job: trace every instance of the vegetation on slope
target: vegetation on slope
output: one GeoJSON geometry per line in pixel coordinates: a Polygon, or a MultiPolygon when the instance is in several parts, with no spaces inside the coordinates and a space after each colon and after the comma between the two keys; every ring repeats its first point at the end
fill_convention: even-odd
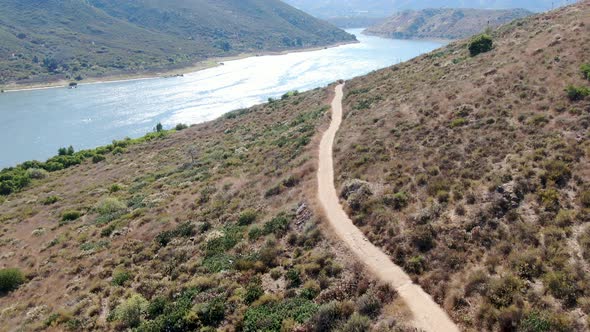
{"type": "Polygon", "coordinates": [[[279,51],[307,47],[321,46],[354,40],[354,37],[324,22],[320,21],[277,0],[225,0],[215,1],[145,0],[125,1],[103,0],[50,0],[46,1],[30,0],[7,0],[0,3],[0,84],[16,83],[31,83],[62,79],[79,80],[88,77],[144,72],[152,70],[181,68],[211,58],[266,51],[279,51]]]}
{"type": "MultiPolygon", "coordinates": [[[[404,311],[394,291],[373,281],[338,244],[325,237],[314,208],[317,128],[326,123],[330,90],[320,89],[300,94],[291,93],[268,104],[227,114],[222,119],[126,146],[120,153],[105,152],[97,163],[87,159],[66,169],[49,173],[45,178],[31,179],[29,186],[0,200],[0,268],[17,268],[27,277],[16,284],[9,282],[10,292],[0,295],[0,326],[9,330],[54,330],[220,331],[365,331],[371,328],[380,331],[403,330],[404,311]]],[[[3,273],[0,269],[0,284],[5,285],[3,273]]]]}
{"type": "Polygon", "coordinates": [[[474,9],[450,9],[443,8],[439,9],[426,9],[419,11],[405,11],[397,13],[380,23],[365,30],[366,34],[391,38],[408,39],[415,38],[419,39],[430,38],[461,39],[483,32],[486,28],[494,28],[521,18],[531,15],[533,13],[526,10],[520,9],[498,10],[474,9]]]}
{"type": "Polygon", "coordinates": [[[409,62],[349,81],[346,86],[345,118],[336,143],[336,174],[349,213],[371,242],[379,245],[438,301],[467,331],[587,331],[590,311],[590,167],[590,99],[582,92],[590,88],[585,69],[590,61],[590,2],[585,1],[576,5],[513,23],[491,33],[494,49],[472,57],[468,49],[469,41],[458,42],[409,62]]]}

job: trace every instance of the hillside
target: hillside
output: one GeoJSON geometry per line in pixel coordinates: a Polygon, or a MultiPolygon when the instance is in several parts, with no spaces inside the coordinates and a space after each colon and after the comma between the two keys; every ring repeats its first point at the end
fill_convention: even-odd
{"type": "MultiPolygon", "coordinates": [[[[315,206],[315,154],[320,128],[327,124],[330,89],[318,89],[307,93],[286,95],[284,100],[231,113],[216,121],[181,130],[152,133],[142,139],[117,141],[109,146],[90,151],[66,152],[47,164],[29,163],[26,177],[32,180],[23,191],[0,197],[0,324],[2,330],[109,331],[134,328],[138,331],[286,331],[327,331],[334,328],[366,330],[372,325],[403,330],[408,314],[393,290],[374,281],[323,228],[320,215],[315,206]],[[7,293],[8,279],[4,268],[16,268],[25,275],[24,283],[17,290],[7,293]],[[39,168],[59,169],[58,164],[69,168],[48,173],[39,168]]],[[[0,189],[4,188],[9,175],[3,172],[0,176],[0,189]]]]}
{"type": "Polygon", "coordinates": [[[564,2],[548,0],[481,0],[477,1],[455,0],[446,1],[434,0],[348,0],[344,2],[335,0],[285,0],[285,2],[293,6],[309,13],[317,17],[327,19],[332,18],[356,16],[381,17],[388,16],[398,11],[409,10],[418,10],[443,7],[448,8],[500,9],[508,9],[523,8],[535,12],[540,12],[551,10],[553,5],[557,6],[564,4],[564,2]]]}
{"type": "Polygon", "coordinates": [[[335,158],[336,176],[349,214],[371,242],[380,246],[440,303],[468,331],[587,331],[590,297],[590,112],[590,78],[590,0],[577,5],[518,21],[493,32],[494,49],[473,57],[467,49],[468,41],[460,41],[409,62],[346,82],[344,120],[336,140],[335,158]]]}
{"type": "Polygon", "coordinates": [[[185,1],[143,0],[125,1],[103,0],[47,0],[8,0],[0,2],[0,86],[11,82],[30,83],[64,79],[78,79],[186,67],[213,57],[233,56],[238,54],[288,50],[329,45],[342,42],[354,41],[354,37],[325,22],[320,21],[277,0],[227,0],[215,1],[197,0],[185,1]]]}
{"type": "MultiPolygon", "coordinates": [[[[408,311],[396,292],[372,279],[324,226],[326,220],[318,206],[316,175],[320,132],[326,130],[334,86],[302,93],[291,93],[276,101],[228,114],[219,120],[182,130],[152,133],[142,139],[117,141],[107,147],[77,152],[65,150],[47,163],[31,162],[0,172],[0,326],[9,330],[123,330],[131,327],[140,331],[187,330],[258,331],[413,331],[408,311]]],[[[490,34],[495,46],[490,51],[471,56],[467,39],[409,61],[350,81],[344,87],[344,117],[333,148],[336,181],[343,205],[366,239],[381,248],[439,303],[465,331],[588,331],[590,308],[590,134],[590,0],[579,4],[505,25],[490,34]]]]}
{"type": "Polygon", "coordinates": [[[482,32],[488,28],[494,28],[521,18],[531,15],[532,12],[520,9],[504,10],[453,9],[426,9],[418,11],[406,11],[400,12],[390,17],[377,25],[367,28],[363,33],[371,35],[389,38],[404,39],[425,39],[430,38],[453,39],[462,39],[482,32]]]}

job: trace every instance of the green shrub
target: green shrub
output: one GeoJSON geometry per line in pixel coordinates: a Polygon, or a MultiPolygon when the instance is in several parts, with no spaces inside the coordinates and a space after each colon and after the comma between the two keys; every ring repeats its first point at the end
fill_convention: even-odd
{"type": "Polygon", "coordinates": [[[511,275],[509,275],[504,277],[491,280],[488,290],[487,296],[491,303],[498,308],[507,307],[513,303],[515,296],[521,293],[524,286],[522,281],[516,277],[511,275]]]}
{"type": "Polygon", "coordinates": [[[288,270],[286,274],[285,275],[287,279],[288,283],[288,287],[293,288],[299,287],[300,286],[302,282],[299,270],[298,270],[294,268],[289,270],[288,270]]]}
{"type": "Polygon", "coordinates": [[[119,201],[119,199],[112,197],[107,197],[98,202],[96,206],[95,207],[96,212],[101,215],[105,215],[117,213],[126,208],[125,204],[119,201]]]}
{"type": "Polygon", "coordinates": [[[112,313],[110,319],[118,321],[125,327],[132,328],[139,326],[142,317],[145,313],[147,309],[149,304],[147,300],[140,295],[136,294],[125,301],[116,307],[112,313]]]}
{"type": "Polygon", "coordinates": [[[170,231],[164,231],[160,233],[156,236],[155,241],[161,246],[165,246],[169,244],[173,239],[179,237],[183,237],[187,238],[192,236],[196,233],[195,229],[195,225],[190,222],[185,223],[181,224],[175,229],[170,231]]]}
{"type": "Polygon", "coordinates": [[[79,219],[82,215],[83,214],[79,211],[73,210],[66,210],[68,211],[64,211],[62,214],[61,220],[65,222],[69,221],[73,221],[79,219]]]}
{"type": "Polygon", "coordinates": [[[400,210],[404,208],[408,205],[409,198],[407,194],[404,192],[399,192],[392,195],[386,195],[383,197],[383,201],[385,205],[389,206],[396,210],[400,210]]]}
{"type": "Polygon", "coordinates": [[[301,296],[307,299],[312,300],[320,293],[321,289],[319,284],[315,281],[314,280],[310,280],[305,283],[301,292],[301,296]]]}
{"type": "Polygon", "coordinates": [[[361,315],[357,313],[354,313],[343,326],[338,330],[341,332],[361,332],[370,331],[371,323],[370,319],[368,317],[361,315]]]}
{"type": "Polygon", "coordinates": [[[42,204],[45,205],[51,205],[59,201],[61,199],[57,196],[53,195],[51,196],[49,196],[42,200],[42,204]]]}
{"type": "Polygon", "coordinates": [[[201,323],[206,326],[217,326],[224,319],[225,315],[225,301],[221,298],[218,297],[204,304],[197,307],[197,311],[198,317],[201,323]]]}
{"type": "Polygon", "coordinates": [[[590,89],[586,87],[577,87],[573,85],[569,85],[566,89],[566,91],[568,98],[572,101],[578,101],[582,100],[590,95],[590,89]]]}
{"type": "Polygon", "coordinates": [[[581,67],[581,71],[584,78],[588,80],[590,80],[590,64],[583,64],[581,67]]]}
{"type": "Polygon", "coordinates": [[[451,121],[453,122],[450,123],[450,127],[453,128],[461,127],[466,125],[469,122],[464,118],[457,118],[451,121]]]}
{"type": "Polygon", "coordinates": [[[580,292],[576,279],[573,277],[572,273],[561,271],[554,271],[556,272],[551,272],[546,275],[545,276],[543,281],[550,293],[555,297],[564,301],[568,305],[574,305],[580,292]]]}
{"type": "Polygon", "coordinates": [[[274,234],[278,236],[283,236],[286,232],[288,230],[290,221],[287,217],[286,214],[282,213],[272,219],[263,225],[263,231],[265,235],[274,234]]]}
{"type": "Polygon", "coordinates": [[[256,279],[250,283],[246,289],[246,293],[244,299],[245,303],[250,304],[255,301],[259,298],[264,294],[264,291],[261,285],[260,279],[256,279]]]}
{"type": "Polygon", "coordinates": [[[255,241],[263,235],[263,230],[257,226],[253,226],[249,231],[248,233],[248,237],[251,241],[255,241]]]}
{"type": "Polygon", "coordinates": [[[240,214],[240,215],[238,219],[238,225],[243,226],[249,225],[253,223],[256,219],[257,215],[256,211],[249,209],[244,211],[240,214]]]}
{"type": "Polygon", "coordinates": [[[30,168],[32,169],[27,169],[26,173],[29,178],[34,179],[43,179],[47,177],[48,176],[48,172],[44,169],[36,168],[30,168]]]}
{"type": "Polygon", "coordinates": [[[243,332],[250,332],[264,331],[269,332],[281,332],[282,322],[288,319],[292,319],[297,323],[302,324],[309,320],[314,315],[317,310],[317,305],[309,300],[297,297],[279,302],[274,301],[258,306],[251,307],[245,312],[243,323],[243,332]]]}
{"type": "Polygon", "coordinates": [[[26,281],[24,274],[18,269],[14,268],[6,268],[0,270],[0,294],[6,293],[16,289],[26,281]]]}
{"type": "Polygon", "coordinates": [[[175,130],[180,131],[184,130],[188,128],[189,128],[189,126],[185,124],[180,123],[175,126],[175,130]]]}
{"type": "Polygon", "coordinates": [[[560,160],[552,160],[545,163],[545,172],[543,175],[543,180],[546,182],[554,183],[560,186],[565,186],[570,179],[572,175],[571,171],[568,164],[560,160]]]}
{"type": "Polygon", "coordinates": [[[475,36],[470,42],[468,46],[469,51],[471,56],[473,57],[483,53],[491,51],[493,48],[493,41],[492,37],[486,34],[480,34],[482,35],[475,36]]]}
{"type": "Polygon", "coordinates": [[[131,279],[132,275],[128,271],[122,270],[116,270],[113,272],[112,279],[112,284],[117,286],[121,286],[125,284],[127,281],[131,279]]]}
{"type": "Polygon", "coordinates": [[[426,261],[424,257],[425,256],[419,255],[411,258],[405,262],[405,268],[408,273],[419,274],[420,274],[425,271],[426,261]]]}
{"type": "Polygon", "coordinates": [[[97,154],[92,157],[92,162],[95,163],[95,164],[103,161],[106,160],[106,157],[100,154],[97,154]]]}

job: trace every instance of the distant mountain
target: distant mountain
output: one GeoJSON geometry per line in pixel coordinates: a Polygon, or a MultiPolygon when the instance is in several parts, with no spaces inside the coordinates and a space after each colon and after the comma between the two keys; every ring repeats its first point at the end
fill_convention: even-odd
{"type": "Polygon", "coordinates": [[[432,38],[459,39],[474,35],[483,31],[488,27],[496,27],[510,22],[516,19],[523,18],[534,13],[523,9],[493,10],[465,9],[427,9],[418,11],[405,11],[397,13],[383,22],[367,29],[362,33],[390,38],[412,39],[413,38],[432,38]]]}
{"type": "Polygon", "coordinates": [[[319,46],[354,40],[354,36],[348,34],[327,23],[312,17],[278,0],[130,0],[126,1],[108,0],[2,0],[0,4],[0,84],[15,82],[23,83],[57,79],[106,75],[186,66],[211,57],[228,56],[246,52],[276,51],[319,46]]]}
{"type": "Polygon", "coordinates": [[[349,0],[345,1],[335,0],[283,0],[287,3],[320,18],[344,17],[357,15],[362,16],[382,17],[390,15],[397,11],[406,10],[418,10],[430,8],[461,8],[494,9],[523,8],[536,12],[540,12],[552,9],[553,5],[558,6],[573,2],[574,1],[552,0],[479,0],[475,1],[459,0],[451,0],[447,1],[437,0],[349,0]]]}

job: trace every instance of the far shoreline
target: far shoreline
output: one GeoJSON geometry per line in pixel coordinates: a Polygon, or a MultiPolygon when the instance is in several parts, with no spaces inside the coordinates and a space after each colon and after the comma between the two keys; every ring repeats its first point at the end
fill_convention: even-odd
{"type": "Polygon", "coordinates": [[[97,84],[124,82],[153,79],[168,78],[172,78],[187,74],[195,73],[204,70],[221,66],[225,62],[240,60],[252,57],[285,55],[294,53],[311,52],[348,45],[361,43],[357,40],[344,42],[321,46],[281,51],[268,51],[257,53],[247,53],[231,56],[210,58],[178,69],[160,70],[156,70],[132,74],[110,75],[102,77],[90,77],[78,82],[71,80],[63,80],[33,84],[20,84],[14,83],[2,86],[0,86],[2,93],[18,92],[62,88],[67,88],[71,82],[76,82],[78,86],[97,84]]]}

